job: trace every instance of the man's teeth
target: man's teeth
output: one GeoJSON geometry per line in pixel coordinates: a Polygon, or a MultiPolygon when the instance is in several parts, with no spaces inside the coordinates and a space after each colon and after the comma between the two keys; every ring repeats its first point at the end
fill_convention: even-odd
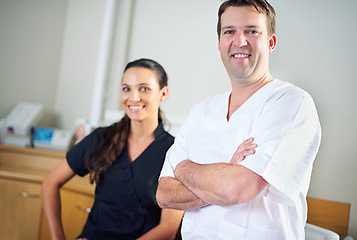
{"type": "Polygon", "coordinates": [[[129,108],[134,110],[141,109],[144,107],[142,106],[129,106],[129,108]]]}
{"type": "Polygon", "coordinates": [[[244,58],[249,57],[249,54],[236,54],[234,55],[233,56],[233,57],[238,58],[244,58]]]}

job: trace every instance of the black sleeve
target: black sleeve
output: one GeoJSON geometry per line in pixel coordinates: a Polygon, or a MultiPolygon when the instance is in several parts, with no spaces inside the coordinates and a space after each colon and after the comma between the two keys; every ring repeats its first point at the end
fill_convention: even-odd
{"type": "Polygon", "coordinates": [[[84,176],[89,173],[89,171],[86,166],[86,159],[90,152],[92,148],[92,144],[96,136],[97,136],[98,130],[95,130],[86,137],[84,139],[74,146],[67,152],[66,157],[68,163],[71,168],[76,174],[80,176],[84,176]]]}

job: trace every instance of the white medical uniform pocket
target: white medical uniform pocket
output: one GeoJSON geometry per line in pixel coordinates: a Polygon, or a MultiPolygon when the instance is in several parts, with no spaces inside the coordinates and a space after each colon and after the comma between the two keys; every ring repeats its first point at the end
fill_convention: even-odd
{"type": "Polygon", "coordinates": [[[249,134],[248,129],[249,128],[245,128],[241,127],[242,128],[239,128],[234,131],[235,135],[235,144],[237,149],[239,145],[249,138],[253,136],[247,135],[249,134]]]}
{"type": "Polygon", "coordinates": [[[276,230],[256,229],[247,229],[226,221],[222,221],[220,224],[218,235],[218,240],[236,240],[240,239],[249,240],[255,240],[259,239],[270,240],[275,240],[276,238],[276,230]]]}

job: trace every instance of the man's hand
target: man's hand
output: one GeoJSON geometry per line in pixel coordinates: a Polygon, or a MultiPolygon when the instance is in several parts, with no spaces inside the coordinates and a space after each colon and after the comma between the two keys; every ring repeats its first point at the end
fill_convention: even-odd
{"type": "Polygon", "coordinates": [[[236,151],[233,155],[229,163],[229,164],[236,165],[240,162],[244,160],[246,156],[247,156],[251,155],[255,153],[255,150],[254,150],[257,146],[257,144],[253,143],[254,139],[254,138],[251,137],[239,145],[236,151]]]}

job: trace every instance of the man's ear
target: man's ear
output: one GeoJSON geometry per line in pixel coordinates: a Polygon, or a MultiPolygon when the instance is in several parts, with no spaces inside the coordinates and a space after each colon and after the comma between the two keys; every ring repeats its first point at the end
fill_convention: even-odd
{"type": "Polygon", "coordinates": [[[275,34],[272,34],[270,38],[269,39],[269,53],[272,53],[276,46],[277,42],[277,38],[275,34]]]}
{"type": "Polygon", "coordinates": [[[218,48],[220,52],[220,37],[218,37],[218,48]]]}

